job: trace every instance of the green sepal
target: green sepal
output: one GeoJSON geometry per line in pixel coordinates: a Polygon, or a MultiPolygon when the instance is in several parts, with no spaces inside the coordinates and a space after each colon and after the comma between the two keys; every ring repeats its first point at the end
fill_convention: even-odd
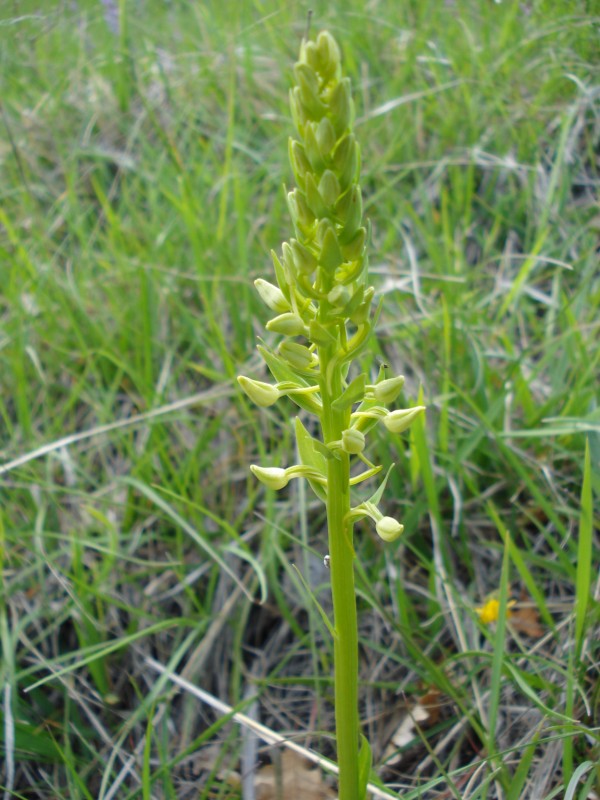
{"type": "Polygon", "coordinates": [[[332,402],[331,407],[336,411],[342,411],[350,407],[354,404],[363,400],[365,395],[366,377],[363,372],[355,378],[344,391],[341,396],[337,398],[332,402]]]}
{"type": "MultiPolygon", "coordinates": [[[[309,387],[313,384],[307,381],[291,368],[289,364],[281,357],[259,344],[258,349],[261,355],[268,367],[270,372],[277,382],[291,381],[301,387],[309,387]]],[[[322,413],[322,405],[320,400],[313,394],[293,394],[288,398],[301,408],[309,412],[318,416],[322,413]]]]}
{"type": "Polygon", "coordinates": [[[372,767],[372,753],[370,745],[365,736],[361,732],[360,737],[360,746],[358,756],[358,794],[359,800],[367,800],[367,789],[372,767]]]}
{"type": "MultiPolygon", "coordinates": [[[[327,468],[326,459],[315,447],[316,442],[303,425],[300,418],[296,417],[295,424],[295,430],[299,456],[302,462],[318,471],[325,477],[327,476],[327,468]]],[[[309,478],[308,481],[315,494],[324,502],[326,502],[326,492],[324,487],[317,482],[309,478]]]]}

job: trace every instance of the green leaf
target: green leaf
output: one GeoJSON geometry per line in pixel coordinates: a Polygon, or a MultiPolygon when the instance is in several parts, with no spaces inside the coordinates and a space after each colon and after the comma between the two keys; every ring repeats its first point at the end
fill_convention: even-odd
{"type": "Polygon", "coordinates": [[[360,746],[358,758],[358,793],[360,800],[367,800],[367,788],[372,766],[372,753],[370,745],[366,737],[361,732],[360,737],[360,746]]]}
{"type": "Polygon", "coordinates": [[[393,462],[388,469],[386,474],[382,482],[379,487],[375,492],[366,502],[369,502],[377,506],[380,501],[384,491],[392,469],[395,465],[393,462]]]}
{"type": "Polygon", "coordinates": [[[355,378],[344,391],[342,395],[332,402],[331,407],[336,411],[342,411],[348,408],[354,404],[363,400],[365,393],[366,377],[364,372],[355,378]]]}
{"type": "MultiPolygon", "coordinates": [[[[315,469],[326,477],[327,475],[327,466],[325,457],[315,448],[316,442],[310,435],[298,417],[295,419],[295,431],[299,455],[302,463],[315,469]]],[[[326,503],[326,492],[323,486],[309,478],[308,480],[311,487],[319,499],[326,503]]]]}
{"type": "Polygon", "coordinates": [[[579,654],[581,650],[585,625],[585,618],[589,600],[591,576],[592,552],[592,516],[591,464],[589,443],[586,439],[586,446],[584,460],[583,481],[581,493],[581,502],[576,579],[575,630],[575,651],[579,654]]]}

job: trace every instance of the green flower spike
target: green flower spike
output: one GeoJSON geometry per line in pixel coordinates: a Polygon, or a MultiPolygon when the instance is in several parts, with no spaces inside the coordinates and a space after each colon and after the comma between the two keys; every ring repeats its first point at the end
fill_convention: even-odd
{"type": "Polygon", "coordinates": [[[354,566],[353,527],[356,520],[368,515],[375,523],[378,535],[388,543],[402,534],[403,525],[378,511],[385,480],[369,501],[351,507],[351,487],[375,476],[381,469],[365,459],[366,434],[381,420],[391,433],[404,431],[424,408],[390,411],[386,406],[397,399],[405,379],[401,376],[385,379],[383,373],[371,384],[363,372],[349,382],[347,378],[351,364],[369,343],[373,327],[371,307],[375,289],[368,285],[368,225],[364,224],[362,196],[359,183],[360,149],[353,132],[354,108],[349,79],[342,76],[340,48],[328,32],[320,32],[315,41],[303,41],[294,71],[295,84],[290,93],[290,108],[298,137],[289,140],[289,158],[296,185],[286,196],[295,235],[282,245],[280,256],[271,252],[277,285],[260,278],[254,282],[261,299],[276,316],[265,325],[279,340],[273,350],[262,344],[258,348],[276,382],[275,386],[240,376],[240,386],[257,405],[267,407],[284,395],[318,419],[319,434],[314,438],[298,418],[295,427],[298,452],[303,463],[289,468],[251,466],[254,476],[272,490],[283,489],[292,478],[305,477],[318,498],[326,504],[329,559],[333,602],[336,728],[340,800],[366,800],[369,769],[367,744],[359,756],[360,733],[358,713],[358,645],[354,566]],[[352,458],[359,458],[369,469],[351,476],[350,466],[352,458]]]}

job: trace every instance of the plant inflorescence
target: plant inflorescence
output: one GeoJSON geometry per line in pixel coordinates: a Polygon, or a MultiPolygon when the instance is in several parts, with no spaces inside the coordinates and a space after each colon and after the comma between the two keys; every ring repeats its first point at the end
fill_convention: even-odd
{"type": "Polygon", "coordinates": [[[272,253],[276,284],[260,279],[254,281],[260,297],[275,315],[266,324],[267,331],[282,336],[276,350],[260,344],[260,352],[276,382],[272,384],[242,376],[237,380],[254,403],[267,408],[284,395],[318,420],[321,435],[313,436],[298,417],[294,425],[301,463],[288,467],[251,465],[252,472],[267,487],[280,491],[292,478],[306,478],[317,496],[326,504],[334,622],[336,732],[341,800],[364,798],[370,766],[367,743],[360,744],[357,689],[358,667],[357,623],[353,565],[353,525],[361,516],[373,520],[378,535],[388,543],[402,534],[404,525],[378,508],[386,480],[369,499],[352,506],[351,487],[376,475],[383,467],[372,464],[364,454],[367,433],[380,422],[394,435],[405,431],[425,407],[421,406],[389,410],[403,388],[404,376],[386,376],[384,368],[372,382],[362,370],[350,378],[351,367],[373,336],[374,318],[372,311],[374,288],[368,285],[368,254],[369,227],[364,222],[360,182],[360,149],[353,131],[354,108],[349,78],[342,76],[340,50],[334,38],[325,30],[313,41],[302,41],[298,63],[294,67],[295,84],[290,93],[290,107],[298,138],[289,138],[289,158],[297,186],[286,195],[295,235],[282,245],[281,256],[272,253]],[[351,461],[361,461],[364,469],[356,474],[351,461]]]}

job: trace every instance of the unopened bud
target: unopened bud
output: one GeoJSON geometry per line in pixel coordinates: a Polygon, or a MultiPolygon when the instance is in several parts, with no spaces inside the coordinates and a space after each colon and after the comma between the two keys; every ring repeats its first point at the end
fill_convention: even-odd
{"type": "Polygon", "coordinates": [[[325,233],[322,244],[321,255],[319,261],[320,266],[328,273],[333,273],[343,261],[343,256],[337,238],[336,234],[332,227],[329,227],[325,233]]]}
{"type": "Polygon", "coordinates": [[[303,245],[295,239],[291,239],[290,243],[292,251],[293,260],[298,272],[307,275],[311,275],[315,270],[317,266],[317,261],[314,255],[303,245]]]}
{"type": "Polygon", "coordinates": [[[276,467],[268,468],[264,468],[257,465],[251,465],[250,468],[252,472],[258,480],[269,488],[276,490],[279,490],[283,488],[288,484],[289,480],[285,469],[276,467]]]}
{"type": "Polygon", "coordinates": [[[322,65],[320,71],[325,80],[336,77],[339,71],[341,55],[336,41],[327,31],[323,31],[318,34],[316,45],[317,54],[322,65]]]}
{"type": "Polygon", "coordinates": [[[342,449],[347,453],[354,455],[361,453],[365,447],[365,437],[362,432],[354,428],[343,430],[342,435],[342,449]]]}
{"type": "Polygon", "coordinates": [[[354,261],[360,258],[364,250],[366,238],[366,229],[360,226],[351,241],[346,244],[342,245],[342,252],[346,261],[354,261]]]}
{"type": "Polygon", "coordinates": [[[386,379],[372,386],[374,396],[377,401],[384,404],[388,404],[392,402],[396,399],[403,387],[405,380],[404,376],[400,375],[393,378],[386,379]]]}
{"type": "Polygon", "coordinates": [[[264,382],[258,381],[242,376],[237,376],[238,383],[250,399],[257,405],[261,407],[268,407],[274,404],[280,398],[280,393],[276,387],[264,382]]]}
{"type": "Polygon", "coordinates": [[[309,369],[317,361],[314,353],[305,346],[295,342],[285,340],[279,345],[278,350],[282,357],[293,367],[300,369],[309,369]]]}
{"type": "Polygon", "coordinates": [[[338,137],[344,133],[351,125],[353,112],[350,83],[350,78],[344,78],[337,84],[332,92],[329,100],[333,124],[338,137]]]}
{"type": "Polygon", "coordinates": [[[330,304],[335,307],[345,307],[350,299],[350,293],[347,287],[339,284],[336,284],[327,295],[327,299],[330,304]]]}
{"type": "Polygon", "coordinates": [[[297,182],[302,186],[304,185],[304,180],[306,172],[311,168],[303,145],[290,137],[288,148],[289,160],[297,182]]]}
{"type": "Polygon", "coordinates": [[[321,197],[324,203],[328,208],[332,208],[338,200],[340,193],[340,185],[338,180],[334,173],[330,170],[325,170],[320,180],[318,188],[321,197]]]}
{"type": "Polygon", "coordinates": [[[395,410],[389,413],[383,420],[385,427],[392,433],[399,434],[407,430],[415,419],[425,410],[425,406],[418,406],[408,409],[395,410]]]}
{"type": "Polygon", "coordinates": [[[386,542],[391,542],[398,538],[404,531],[404,526],[392,517],[388,516],[384,516],[376,522],[376,530],[379,536],[386,542]]]}
{"type": "Polygon", "coordinates": [[[268,308],[278,313],[282,313],[290,310],[290,305],[283,293],[278,287],[265,280],[259,278],[253,282],[261,298],[268,308]]]}
{"type": "Polygon", "coordinates": [[[305,325],[302,319],[296,314],[292,312],[287,312],[276,317],[268,321],[266,325],[266,329],[273,332],[288,336],[293,336],[305,334],[305,325]]]}
{"type": "Polygon", "coordinates": [[[322,156],[325,157],[329,155],[335,146],[336,142],[336,138],[335,131],[329,117],[323,117],[318,126],[316,132],[316,137],[319,150],[322,156]]]}

